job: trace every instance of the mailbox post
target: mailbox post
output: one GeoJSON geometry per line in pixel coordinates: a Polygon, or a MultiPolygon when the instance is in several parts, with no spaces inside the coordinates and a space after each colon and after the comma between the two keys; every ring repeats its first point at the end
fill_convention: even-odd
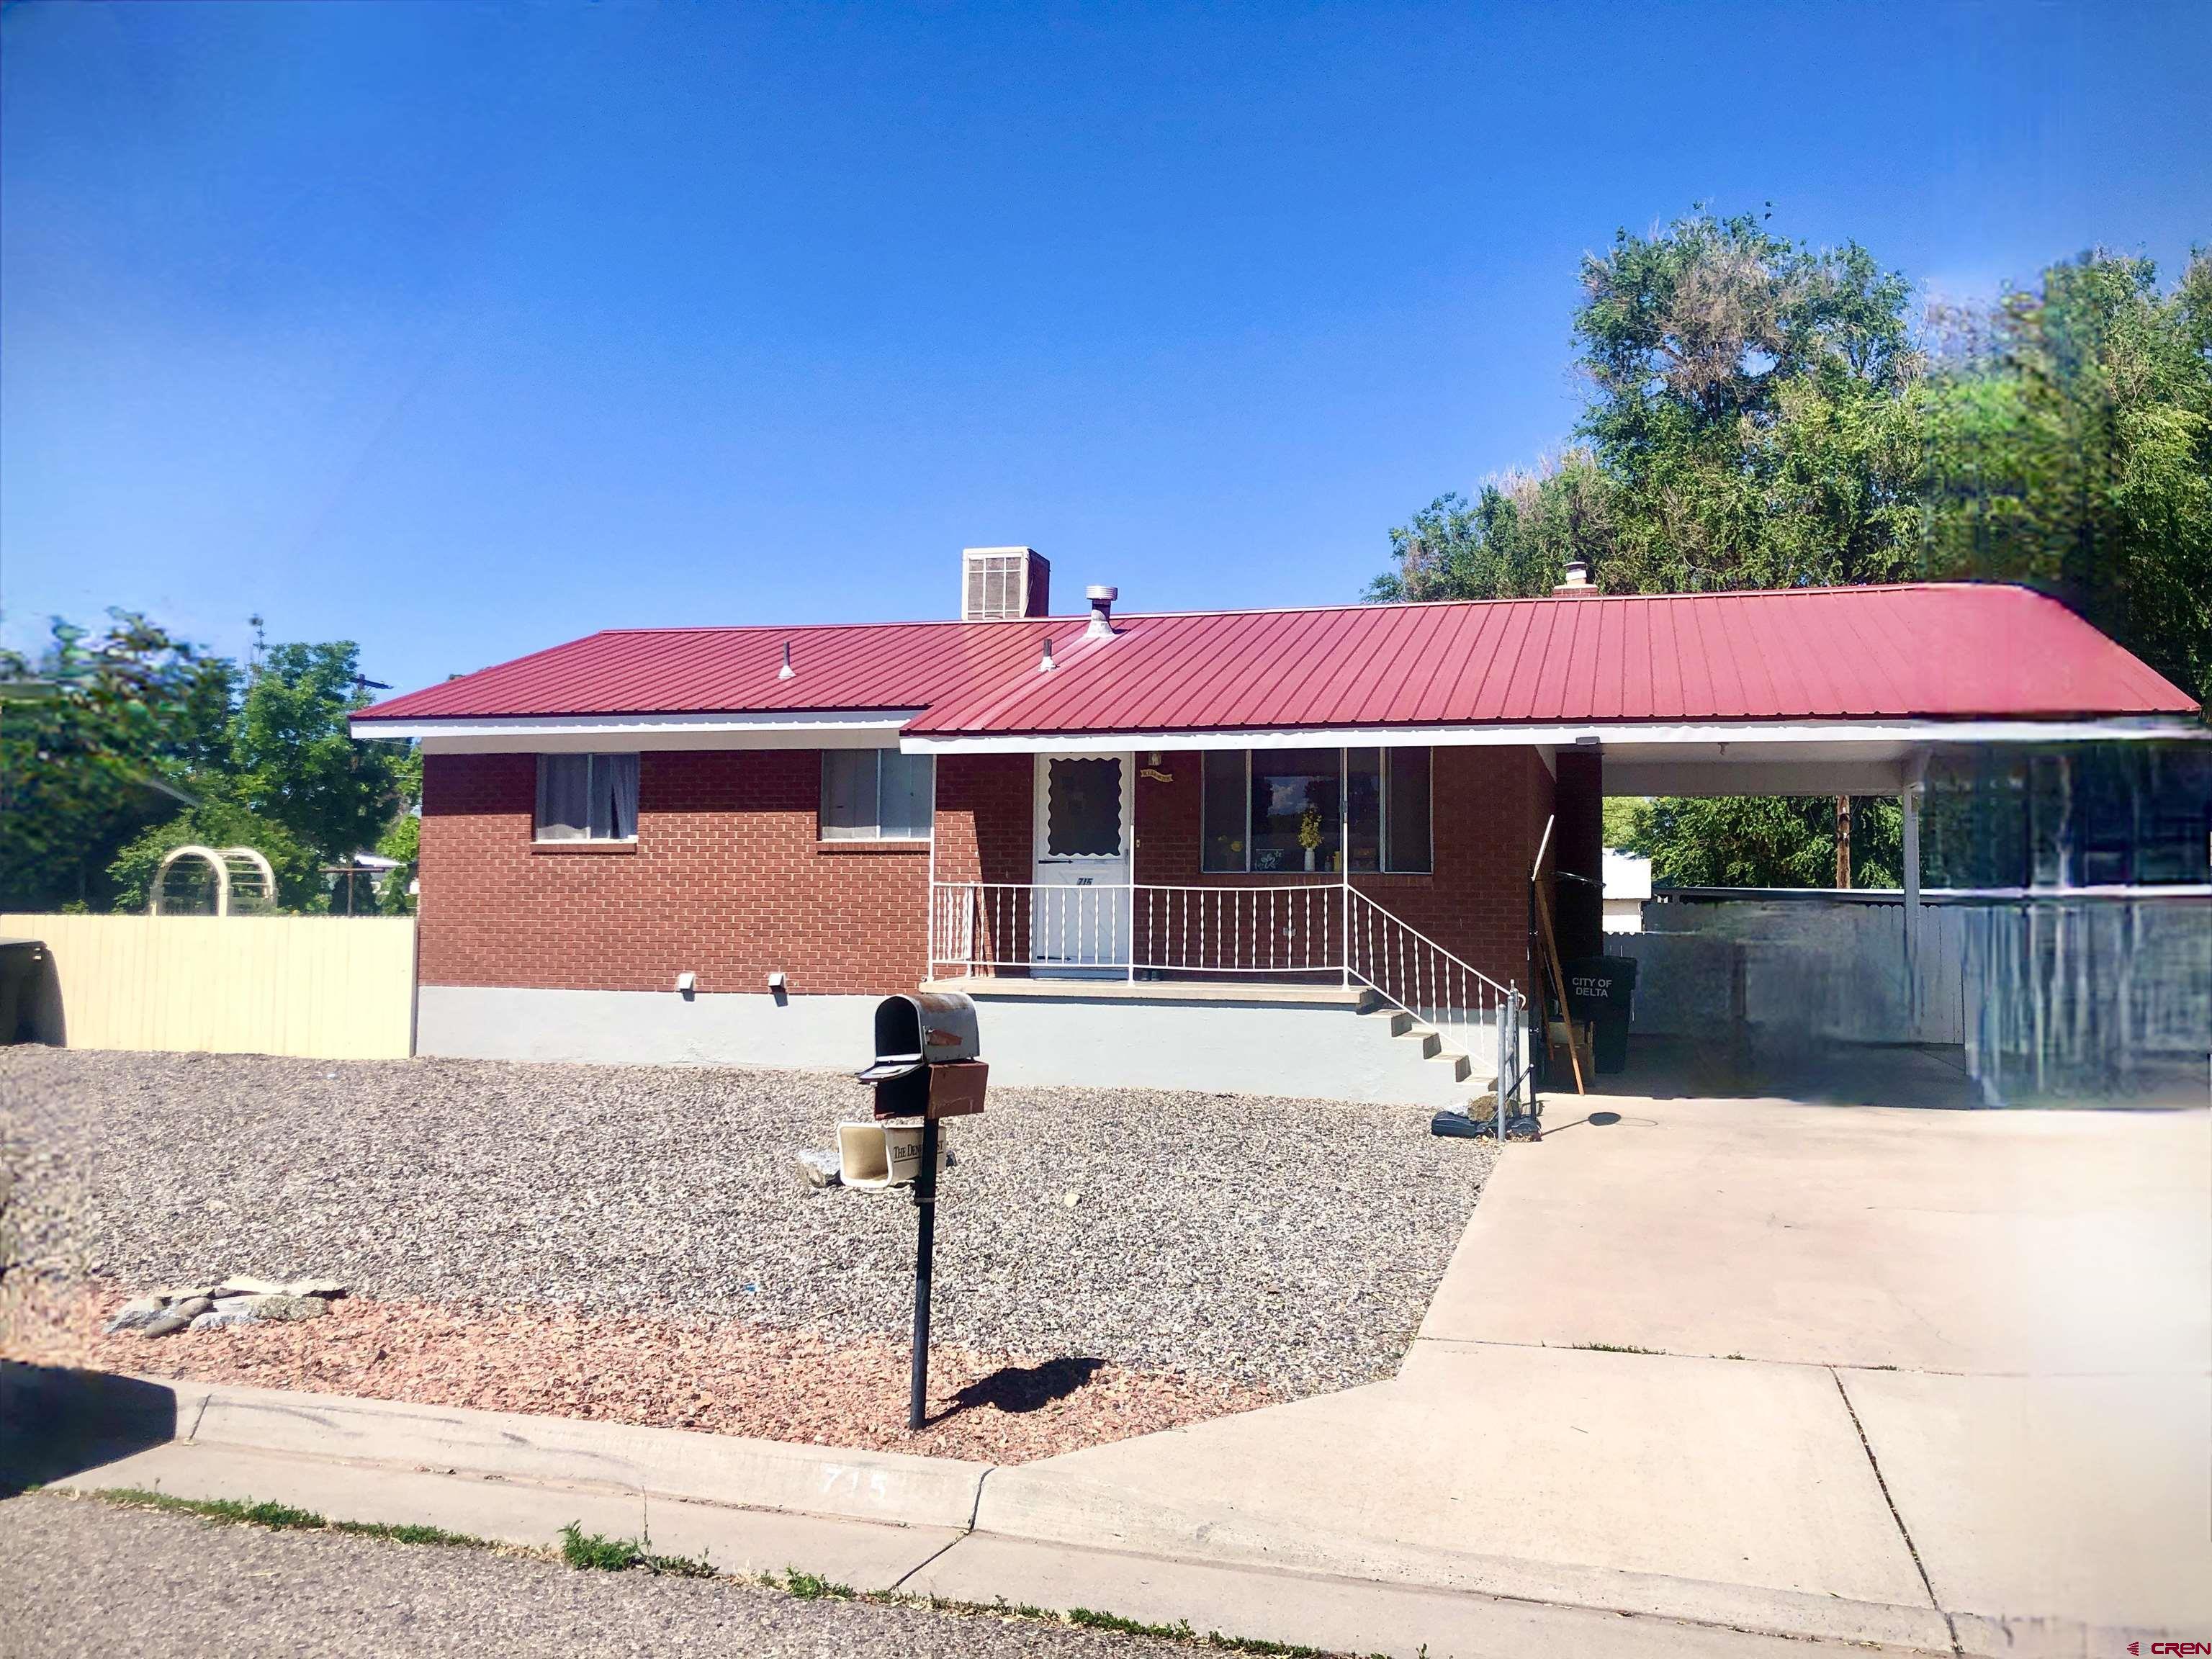
{"type": "Polygon", "coordinates": [[[857,1078],[874,1086],[874,1115],[880,1120],[920,1116],[922,1121],[919,1164],[910,1185],[917,1217],[915,1285],[908,1409],[908,1429],[918,1431],[925,1425],[933,1251],[933,1224],[942,1119],[981,1113],[988,1085],[988,1066],[978,1056],[980,1040],[975,1006],[969,997],[955,993],[921,992],[884,999],[875,1015],[876,1060],[857,1078]]]}
{"type": "Polygon", "coordinates": [[[922,1163],[913,1186],[913,1200],[917,1213],[915,1300],[913,1314],[908,1409],[908,1430],[919,1431],[926,1421],[927,1376],[933,1260],[933,1224],[939,1128],[937,1117],[926,1117],[922,1141],[922,1163]]]}

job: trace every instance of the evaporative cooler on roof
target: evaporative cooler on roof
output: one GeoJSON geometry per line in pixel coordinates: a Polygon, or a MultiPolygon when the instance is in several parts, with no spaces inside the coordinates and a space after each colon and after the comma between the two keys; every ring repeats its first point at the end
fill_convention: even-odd
{"type": "Polygon", "coordinates": [[[963,549],[962,620],[968,621],[1049,615],[1048,562],[1032,549],[1018,546],[963,549]]]}

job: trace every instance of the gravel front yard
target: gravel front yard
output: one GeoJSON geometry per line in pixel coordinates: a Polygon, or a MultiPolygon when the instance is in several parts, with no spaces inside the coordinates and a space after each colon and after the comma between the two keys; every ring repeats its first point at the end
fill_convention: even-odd
{"type": "MultiPolygon", "coordinates": [[[[114,1295],[223,1273],[338,1278],[366,1298],[423,1304],[726,1322],[839,1344],[903,1337],[910,1316],[913,1209],[902,1195],[804,1192],[790,1170],[793,1149],[831,1146],[835,1123],[863,1115],[865,1091],[844,1079],[796,1072],[445,1061],[321,1062],[245,1056],[109,1054],[23,1047],[0,1049],[0,1151],[14,1179],[8,1253],[52,1285],[95,1283],[114,1295]]],[[[1394,1372],[1469,1215],[1492,1154],[1482,1143],[1431,1139],[1425,1110],[1158,1092],[1007,1090],[948,1134],[958,1158],[939,1202],[935,1334],[950,1351],[1037,1360],[1078,1357],[1221,1385],[1247,1401],[1352,1387],[1394,1372]]]]}

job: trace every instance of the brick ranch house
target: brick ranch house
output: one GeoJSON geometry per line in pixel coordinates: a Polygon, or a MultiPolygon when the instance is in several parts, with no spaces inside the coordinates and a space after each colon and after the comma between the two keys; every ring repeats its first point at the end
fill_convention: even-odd
{"type": "Polygon", "coordinates": [[[1540,860],[1565,957],[1600,950],[1600,803],[1606,793],[1897,793],[1914,836],[1917,784],[1932,756],[1955,746],[2172,735],[2197,713],[2189,697],[2055,602],[2014,587],[1954,585],[1609,598],[1576,577],[1547,599],[1120,616],[1102,588],[1088,617],[1048,615],[1048,565],[1028,548],[965,552],[961,620],[882,624],[668,628],[604,632],[380,703],[355,717],[356,736],[418,741],[424,753],[418,945],[418,1052],[504,1057],[851,1066],[866,1060],[874,1000],[923,983],[955,984],[983,999],[986,1049],[1000,1080],[1176,1086],[1439,1104],[1464,1097],[1495,1050],[1480,1036],[1509,989],[1533,986],[1530,885],[1540,860]]]}

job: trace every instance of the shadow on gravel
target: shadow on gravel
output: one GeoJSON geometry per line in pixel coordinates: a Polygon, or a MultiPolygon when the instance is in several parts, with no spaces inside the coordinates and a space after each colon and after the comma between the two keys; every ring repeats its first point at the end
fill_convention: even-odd
{"type": "Polygon", "coordinates": [[[177,1400],[173,1390],[161,1384],[106,1373],[0,1360],[0,1499],[15,1496],[27,1488],[106,1464],[173,1439],[177,1430],[177,1400]]]}
{"type": "Polygon", "coordinates": [[[1031,1413],[1076,1392],[1103,1368],[1105,1361],[1097,1357],[1059,1357],[1030,1367],[1006,1366],[964,1387],[955,1395],[949,1408],[934,1420],[942,1421],[962,1412],[986,1406],[1011,1413],[1031,1413]]]}

